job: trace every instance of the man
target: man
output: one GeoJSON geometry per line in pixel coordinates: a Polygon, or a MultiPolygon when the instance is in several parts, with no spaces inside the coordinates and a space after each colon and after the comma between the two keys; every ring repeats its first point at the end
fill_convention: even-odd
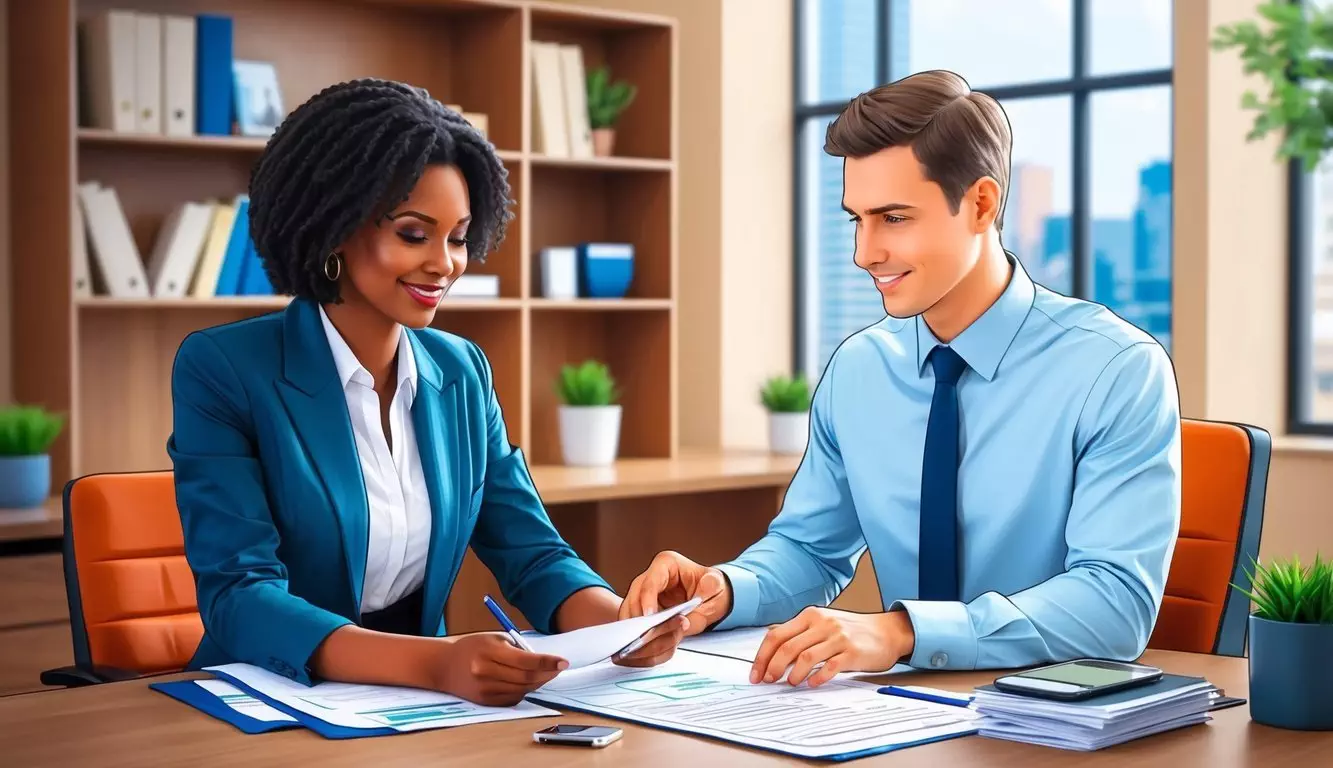
{"type": "Polygon", "coordinates": [[[665,551],[632,583],[621,617],[648,613],[695,595],[709,599],[693,614],[685,633],[771,624],[751,674],[752,681],[822,684],[841,671],[882,671],[900,662],[932,669],[1010,668],[1079,657],[1133,659],[1143,651],[1158,615],[1180,519],[1180,424],[1178,394],[1171,362],[1160,344],[1101,305],[1072,299],[1036,285],[1000,242],[1001,214],[1008,183],[1011,137],[999,105],[953,73],[933,70],[872,90],[854,99],[827,131],[825,152],[844,159],[843,206],[855,223],[855,260],[882,295],[888,317],[845,340],[829,361],[814,394],[808,449],[768,534],[730,563],[709,568],[665,551]],[[864,615],[828,609],[869,550],[887,611],[864,615]]]}

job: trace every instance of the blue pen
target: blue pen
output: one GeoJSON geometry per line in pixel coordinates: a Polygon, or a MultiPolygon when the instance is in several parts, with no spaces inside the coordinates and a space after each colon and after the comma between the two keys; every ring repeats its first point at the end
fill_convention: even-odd
{"type": "Polygon", "coordinates": [[[500,624],[518,648],[531,653],[535,651],[523,640],[517,628],[500,607],[488,594],[483,599],[484,603],[500,624]]]}
{"type": "Polygon", "coordinates": [[[965,707],[970,705],[971,697],[956,697],[936,695],[892,685],[879,688],[878,693],[893,695],[924,701],[954,706],[965,707]]]}

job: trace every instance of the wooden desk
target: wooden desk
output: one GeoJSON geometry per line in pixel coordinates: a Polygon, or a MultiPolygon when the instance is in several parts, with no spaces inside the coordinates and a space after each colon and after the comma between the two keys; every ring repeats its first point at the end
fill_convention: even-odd
{"type": "MultiPolygon", "coordinates": [[[[374,765],[378,768],[442,764],[490,766],[545,765],[558,766],[764,766],[817,764],[702,738],[625,723],[623,740],[602,750],[544,746],[531,743],[531,732],[558,720],[546,718],[354,740],[327,740],[303,729],[250,736],[147,687],[145,680],[72,690],[32,693],[0,699],[0,739],[7,766],[143,765],[256,766],[318,765],[328,768],[374,765]]],[[[1019,766],[1023,768],[1119,766],[1182,768],[1189,766],[1265,768],[1324,765],[1333,753],[1333,733],[1289,732],[1253,724],[1244,706],[1216,712],[1211,723],[1155,736],[1090,754],[970,737],[921,746],[856,761],[852,765],[939,768],[943,766],[1019,766]]],[[[1246,660],[1151,651],[1143,659],[1174,672],[1203,675],[1233,695],[1247,695],[1246,660]]],[[[922,673],[895,679],[963,691],[994,678],[995,673],[922,673]]],[[[611,720],[575,714],[559,720],[603,723],[611,720]]]]}

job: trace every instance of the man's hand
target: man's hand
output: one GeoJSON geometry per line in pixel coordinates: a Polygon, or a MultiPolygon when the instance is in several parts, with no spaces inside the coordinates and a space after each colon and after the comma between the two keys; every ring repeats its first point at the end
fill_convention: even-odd
{"type": "Polygon", "coordinates": [[[731,607],[732,596],[726,579],[720,570],[703,566],[675,552],[667,551],[658,554],[647,569],[633,580],[620,609],[619,619],[648,615],[698,597],[704,602],[688,614],[683,632],[684,637],[697,635],[727,615],[731,607]]]}
{"type": "Polygon", "coordinates": [[[770,629],[762,643],[751,671],[751,683],[773,683],[785,675],[789,685],[799,685],[808,678],[810,687],[822,685],[841,672],[886,670],[911,653],[914,646],[914,633],[908,613],[901,611],[876,614],[864,614],[810,607],[788,622],[770,629]],[[823,663],[822,668],[815,672],[815,666],[823,663]]]}

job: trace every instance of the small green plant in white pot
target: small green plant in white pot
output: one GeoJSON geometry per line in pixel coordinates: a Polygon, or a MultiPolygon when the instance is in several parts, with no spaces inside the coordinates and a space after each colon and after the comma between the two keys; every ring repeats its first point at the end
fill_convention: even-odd
{"type": "Polygon", "coordinates": [[[808,383],[802,373],[795,376],[781,375],[770,377],[764,384],[760,392],[761,402],[769,414],[769,442],[771,452],[781,454],[803,454],[806,448],[809,429],[809,412],[811,404],[811,395],[808,383]]]}
{"type": "Polygon", "coordinates": [[[65,419],[38,406],[12,405],[0,408],[0,509],[28,509],[44,505],[50,496],[51,486],[51,469],[49,449],[63,429],[65,419]]]}
{"type": "Polygon", "coordinates": [[[563,366],[557,381],[557,391],[560,398],[559,419],[560,434],[564,464],[576,466],[603,466],[613,464],[618,453],[622,411],[617,384],[607,365],[595,360],[587,360],[580,364],[563,366]]]}
{"type": "Polygon", "coordinates": [[[1274,727],[1298,730],[1333,731],[1333,631],[1333,563],[1316,555],[1313,564],[1304,567],[1296,557],[1255,566],[1251,590],[1242,590],[1255,604],[1249,619],[1249,645],[1250,713],[1254,722],[1274,727]]]}

